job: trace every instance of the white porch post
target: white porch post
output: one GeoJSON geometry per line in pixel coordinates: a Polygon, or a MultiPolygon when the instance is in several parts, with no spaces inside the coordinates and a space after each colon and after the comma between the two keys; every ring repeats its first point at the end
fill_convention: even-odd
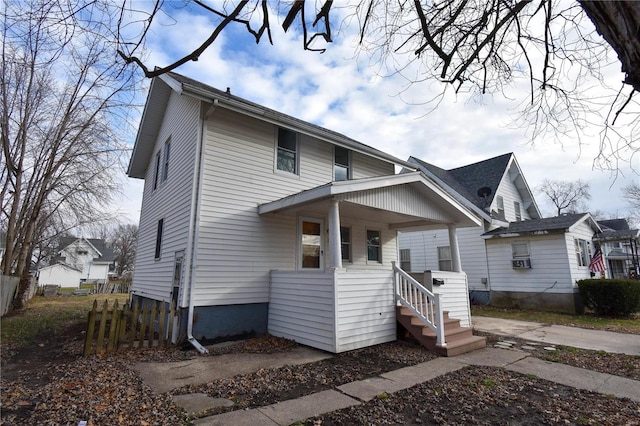
{"type": "Polygon", "coordinates": [[[456,228],[452,225],[448,225],[448,231],[450,247],[451,256],[452,264],[452,270],[455,272],[461,272],[461,267],[459,249],[457,237],[456,228]]]}
{"type": "Polygon", "coordinates": [[[332,200],[329,209],[328,219],[329,229],[329,250],[330,254],[329,263],[329,268],[334,269],[342,269],[341,242],[340,227],[339,206],[339,202],[336,200],[332,200]]]}

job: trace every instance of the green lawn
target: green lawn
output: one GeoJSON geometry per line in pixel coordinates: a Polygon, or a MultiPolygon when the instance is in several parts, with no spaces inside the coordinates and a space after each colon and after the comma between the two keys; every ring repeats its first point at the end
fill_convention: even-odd
{"type": "Polygon", "coordinates": [[[0,335],[3,354],[7,344],[16,345],[22,345],[32,343],[38,335],[44,332],[54,333],[72,324],[87,321],[87,315],[92,306],[94,300],[98,300],[99,310],[106,299],[111,307],[116,299],[120,305],[128,300],[129,294],[100,294],[87,296],[60,296],[52,297],[36,296],[31,299],[24,308],[18,312],[2,318],[0,325],[0,335]]]}
{"type": "Polygon", "coordinates": [[[562,313],[540,311],[524,309],[508,309],[479,305],[472,305],[472,315],[537,322],[586,328],[640,334],[640,317],[636,316],[623,318],[615,318],[601,317],[591,314],[577,315],[562,313]]]}

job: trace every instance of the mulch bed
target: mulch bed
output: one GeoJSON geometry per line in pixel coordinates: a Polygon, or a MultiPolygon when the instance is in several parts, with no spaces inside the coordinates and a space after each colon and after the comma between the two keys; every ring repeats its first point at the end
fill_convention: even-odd
{"type": "MultiPolygon", "coordinates": [[[[176,361],[200,356],[194,351],[175,349],[166,350],[150,349],[100,357],[80,358],[82,341],[70,339],[63,344],[48,340],[43,347],[13,348],[11,357],[3,360],[0,380],[2,409],[0,425],[76,425],[84,419],[91,425],[171,425],[188,424],[189,420],[180,408],[172,403],[170,393],[153,394],[131,367],[133,361],[176,361]]],[[[327,425],[338,424],[495,424],[640,424],[640,403],[577,390],[497,368],[469,367],[393,395],[385,395],[360,406],[308,420],[307,424],[327,425]]],[[[201,392],[235,401],[232,410],[261,406],[331,388],[349,382],[379,375],[383,372],[433,359],[435,355],[411,342],[400,341],[337,355],[330,359],[302,366],[263,370],[201,385],[176,389],[171,394],[201,392]]],[[[640,357],[612,354],[561,347],[551,355],[540,346],[531,355],[586,368],[640,380],[640,357]]],[[[226,353],[287,351],[297,344],[288,340],[265,336],[229,346],[213,349],[210,356],[226,353]]],[[[491,345],[502,338],[488,335],[491,345]]]]}

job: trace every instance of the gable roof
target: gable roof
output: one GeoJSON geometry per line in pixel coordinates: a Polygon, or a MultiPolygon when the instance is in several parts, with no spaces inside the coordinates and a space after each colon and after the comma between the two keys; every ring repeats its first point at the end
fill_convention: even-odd
{"type": "Polygon", "coordinates": [[[199,99],[216,107],[224,108],[310,136],[399,166],[415,169],[415,166],[405,161],[334,131],[319,126],[263,106],[232,94],[228,91],[223,91],[182,75],[173,72],[169,72],[153,79],[150,88],[127,172],[128,176],[136,178],[144,178],[147,167],[152,157],[153,151],[162,120],[172,92],[193,97],[199,99]]]}
{"type": "Polygon", "coordinates": [[[619,219],[599,220],[598,223],[603,230],[597,234],[594,240],[599,241],[622,241],[634,239],[638,239],[640,236],[640,230],[636,229],[630,229],[629,225],[626,219],[620,218],[619,219]]]}
{"type": "Polygon", "coordinates": [[[487,220],[491,220],[489,208],[503,179],[508,176],[512,179],[526,205],[524,207],[533,219],[540,219],[541,215],[530,190],[526,182],[513,153],[508,153],[478,162],[448,170],[443,169],[411,156],[408,161],[417,165],[424,172],[455,192],[484,212],[484,216],[487,220]]]}
{"type": "Polygon", "coordinates": [[[58,250],[58,252],[69,246],[77,241],[84,241],[88,243],[99,255],[92,260],[102,262],[114,262],[114,254],[111,248],[107,247],[106,242],[102,239],[92,239],[72,237],[61,237],[60,240],[60,244],[58,250]]]}
{"type": "Polygon", "coordinates": [[[547,218],[522,221],[510,222],[508,227],[501,227],[487,232],[481,235],[488,238],[495,237],[517,237],[527,235],[538,235],[557,234],[569,232],[582,222],[588,222],[592,229],[596,232],[602,231],[601,229],[589,213],[580,213],[578,214],[570,214],[547,218]]]}

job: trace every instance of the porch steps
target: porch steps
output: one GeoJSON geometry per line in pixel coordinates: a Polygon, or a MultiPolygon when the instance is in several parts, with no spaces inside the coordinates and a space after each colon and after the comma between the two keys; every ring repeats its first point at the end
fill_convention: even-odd
{"type": "Polygon", "coordinates": [[[459,355],[486,347],[486,338],[481,336],[474,336],[470,327],[460,327],[460,320],[449,318],[447,310],[444,313],[444,326],[446,347],[440,347],[436,346],[437,337],[435,333],[419,319],[407,308],[398,306],[396,309],[396,314],[398,322],[417,340],[426,348],[440,355],[450,357],[459,355]]]}

